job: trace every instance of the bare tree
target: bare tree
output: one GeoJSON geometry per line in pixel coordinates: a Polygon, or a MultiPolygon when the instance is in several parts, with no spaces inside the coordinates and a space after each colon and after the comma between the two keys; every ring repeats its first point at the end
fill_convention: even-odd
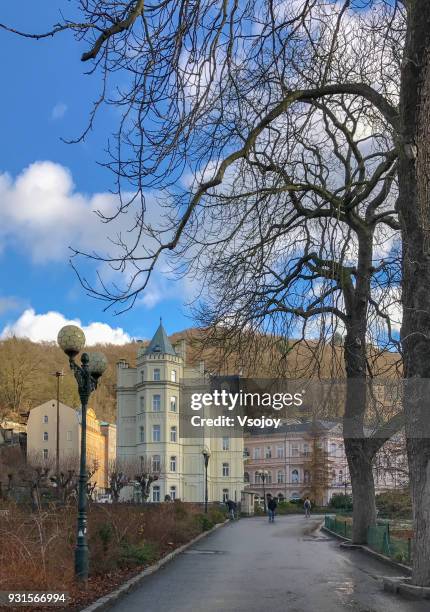
{"type": "Polygon", "coordinates": [[[146,502],[149,497],[152,484],[160,478],[161,470],[161,465],[155,465],[150,457],[142,457],[129,467],[134,471],[134,481],[138,486],[141,494],[142,502],[146,502]]]}
{"type": "MultiPolygon", "coordinates": [[[[182,258],[193,253],[195,235],[200,235],[205,209],[201,201],[223,182],[228,185],[229,171],[255,152],[257,144],[262,146],[265,129],[298,108],[337,96],[358,96],[375,110],[375,120],[392,139],[397,158],[398,198],[395,206],[400,216],[403,243],[403,300],[402,344],[406,379],[425,381],[430,375],[430,259],[428,255],[429,134],[430,28],[430,3],[413,0],[346,0],[334,3],[310,0],[291,3],[267,1],[257,7],[253,1],[217,3],[213,1],[145,3],[141,0],[126,3],[103,0],[75,0],[83,15],[79,23],[64,21],[48,32],[30,37],[43,38],[68,29],[89,45],[81,60],[94,62],[94,70],[102,74],[102,90],[91,114],[89,128],[103,102],[121,105],[125,109],[117,133],[116,147],[110,150],[111,160],[105,163],[115,171],[119,188],[134,186],[138,197],[121,199],[116,217],[138,205],[134,220],[135,238],[118,238],[121,254],[96,256],[98,260],[109,261],[115,269],[129,271],[125,287],[85,284],[97,297],[127,308],[146,287],[156,264],[174,251],[182,258]],[[163,188],[164,225],[156,229],[146,213],[144,189],[163,188]],[[120,70],[130,75],[130,86],[113,99],[107,99],[108,83],[120,70]],[[191,193],[180,193],[178,179],[185,169],[195,176],[191,193]]],[[[430,424],[426,418],[428,401],[417,391],[406,394],[405,405],[407,439],[415,523],[413,583],[430,586],[430,523],[426,511],[430,501],[430,482],[427,476],[430,459],[430,424]]],[[[365,367],[362,316],[356,318],[345,338],[345,355],[356,356],[346,367],[361,382],[365,367]]],[[[354,294],[358,310],[365,308],[361,293],[364,285],[354,294]]],[[[351,452],[359,449],[352,432],[351,452]]]]}
{"type": "Polygon", "coordinates": [[[109,461],[108,470],[108,477],[109,489],[112,496],[112,501],[118,503],[122,489],[129,484],[130,476],[129,471],[129,467],[126,463],[122,462],[117,459],[109,461]]]}

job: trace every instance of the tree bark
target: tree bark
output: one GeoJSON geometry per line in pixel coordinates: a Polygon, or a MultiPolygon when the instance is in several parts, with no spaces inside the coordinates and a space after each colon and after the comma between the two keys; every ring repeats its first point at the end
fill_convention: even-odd
{"type": "Polygon", "coordinates": [[[370,295],[370,286],[372,259],[373,233],[368,230],[359,234],[359,246],[357,272],[355,286],[346,284],[344,288],[345,307],[348,315],[347,330],[344,346],[344,354],[346,373],[346,397],[343,426],[345,447],[351,481],[353,497],[353,528],[352,539],[354,543],[363,544],[367,542],[368,527],[376,523],[376,508],[372,464],[373,454],[369,452],[369,439],[365,438],[364,425],[367,403],[367,362],[366,347],[367,313],[370,295]]]}
{"type": "Polygon", "coordinates": [[[430,137],[430,3],[416,0],[409,3],[408,28],[403,60],[400,105],[401,130],[398,143],[399,157],[399,196],[398,205],[402,227],[403,247],[403,320],[401,334],[404,359],[404,375],[407,380],[404,407],[414,524],[413,570],[412,583],[423,586],[430,586],[430,445],[428,380],[430,376],[430,191],[429,187],[430,137]]]}

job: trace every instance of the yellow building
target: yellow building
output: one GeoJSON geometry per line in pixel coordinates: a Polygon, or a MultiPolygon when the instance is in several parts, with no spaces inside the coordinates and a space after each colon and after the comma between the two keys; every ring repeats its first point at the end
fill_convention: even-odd
{"type": "MultiPolygon", "coordinates": [[[[55,467],[57,442],[57,400],[50,400],[30,410],[27,426],[27,460],[36,463],[43,463],[55,467]]],[[[98,420],[95,413],[92,409],[87,409],[87,464],[89,469],[96,465],[97,468],[91,480],[96,483],[96,487],[99,491],[108,488],[108,469],[109,461],[114,460],[116,455],[116,426],[98,420]]],[[[64,469],[74,469],[78,471],[80,451],[81,429],[81,412],[60,402],[59,419],[59,456],[60,466],[64,469]]]]}

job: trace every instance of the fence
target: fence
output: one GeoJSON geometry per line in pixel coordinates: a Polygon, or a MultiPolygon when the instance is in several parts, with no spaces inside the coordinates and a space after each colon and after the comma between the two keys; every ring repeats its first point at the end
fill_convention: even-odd
{"type": "MultiPolygon", "coordinates": [[[[403,539],[397,538],[392,536],[390,530],[390,523],[386,522],[368,528],[368,532],[367,545],[372,549],[399,562],[409,564],[411,563],[411,538],[403,539]]],[[[335,516],[325,516],[325,527],[331,531],[340,535],[348,539],[352,539],[352,522],[335,516]]]]}

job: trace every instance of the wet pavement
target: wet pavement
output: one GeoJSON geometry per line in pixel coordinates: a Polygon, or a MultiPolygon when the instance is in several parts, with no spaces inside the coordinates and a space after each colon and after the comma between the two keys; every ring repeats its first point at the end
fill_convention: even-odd
{"type": "Polygon", "coordinates": [[[273,525],[263,517],[243,519],[219,529],[193,546],[159,571],[145,579],[140,587],[120,600],[112,609],[118,612],[158,612],[171,610],[175,612],[263,612],[267,610],[294,612],[430,612],[430,603],[409,601],[383,591],[380,581],[381,577],[402,575],[399,571],[357,550],[344,550],[339,547],[339,542],[314,529],[323,521],[315,517],[307,520],[300,515],[278,517],[273,525]]]}

